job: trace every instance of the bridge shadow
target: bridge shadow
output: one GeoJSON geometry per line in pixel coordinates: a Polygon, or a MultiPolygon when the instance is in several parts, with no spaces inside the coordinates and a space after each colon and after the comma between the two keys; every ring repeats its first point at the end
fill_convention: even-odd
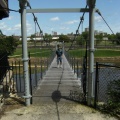
{"type": "Polygon", "coordinates": [[[51,98],[52,98],[53,101],[57,103],[60,102],[60,99],[63,99],[75,102],[80,103],[86,104],[86,99],[83,93],[78,92],[80,93],[77,92],[79,91],[74,91],[70,90],[70,92],[69,96],[62,96],[60,91],[59,90],[55,90],[52,94],[51,98]]]}
{"type": "MultiPolygon", "coordinates": [[[[39,96],[41,95],[36,95],[32,96],[35,98],[33,99],[39,98],[37,99],[42,98],[45,100],[48,100],[45,102],[49,102],[47,103],[51,102],[50,98],[53,100],[51,101],[55,103],[55,105],[56,112],[58,119],[59,120],[60,120],[60,113],[58,103],[62,103],[66,102],[65,103],[70,102],[74,103],[73,102],[81,104],[86,105],[86,101],[84,97],[83,93],[77,92],[79,91],[70,90],[70,93],[68,95],[64,96],[62,95],[61,91],[57,89],[58,90],[54,90],[51,94],[51,95],[46,96],[48,95],[39,96]]],[[[40,100],[39,101],[40,103],[40,100]]]]}
{"type": "Polygon", "coordinates": [[[56,103],[56,108],[57,112],[58,120],[60,120],[60,118],[58,106],[58,102],[60,102],[61,96],[61,92],[58,90],[57,90],[53,92],[51,98],[52,96],[52,100],[56,103]]]}
{"type": "Polygon", "coordinates": [[[86,101],[82,93],[81,94],[80,93],[78,97],[78,93],[75,93],[78,91],[70,91],[70,95],[68,96],[62,96],[60,91],[59,90],[55,90],[52,94],[51,99],[52,97],[52,99],[55,103],[57,112],[58,120],[60,120],[60,116],[58,106],[58,101],[59,103],[61,99],[63,99],[75,102],[82,104],[86,104],[86,101]]]}

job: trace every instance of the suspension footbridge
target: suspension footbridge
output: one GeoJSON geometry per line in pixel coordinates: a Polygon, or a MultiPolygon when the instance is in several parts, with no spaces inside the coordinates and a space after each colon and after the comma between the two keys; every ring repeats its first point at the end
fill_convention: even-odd
{"type": "MultiPolygon", "coordinates": [[[[39,8],[37,9],[33,9],[30,5],[28,0],[18,0],[20,9],[16,11],[17,10],[7,9],[9,8],[4,8],[4,10],[10,10],[15,12],[19,12],[21,16],[21,24],[22,44],[22,57],[23,65],[22,63],[23,69],[23,75],[25,91],[24,90],[24,95],[22,96],[25,100],[26,107],[30,105],[30,100],[34,104],[39,104],[43,102],[53,102],[70,101],[68,102],[75,101],[80,102],[85,102],[89,105],[93,104],[93,100],[95,97],[95,86],[94,61],[94,50],[95,52],[94,45],[94,21],[95,23],[94,16],[95,12],[96,12],[100,15],[111,31],[114,34],[112,30],[105,20],[100,12],[96,7],[95,9],[96,0],[87,0],[85,8],[47,8],[43,9],[39,8]],[[63,59],[63,64],[62,68],[57,68],[56,59],[57,58],[54,58],[49,68],[46,72],[45,76],[39,81],[37,81],[38,83],[35,90],[33,92],[30,87],[31,85],[30,81],[31,79],[29,75],[30,60],[28,56],[27,35],[27,34],[26,13],[32,13],[34,19],[35,25],[35,35],[36,33],[36,26],[38,26],[39,30],[39,31],[43,36],[43,32],[34,13],[80,13],[78,12],[83,12],[82,16],[79,23],[78,27],[74,36],[74,38],[68,48],[69,49],[64,51],[68,52],[73,46],[73,44],[79,32],[80,27],[84,20],[84,16],[86,12],[89,13],[89,41],[86,45],[86,51],[85,56],[82,63],[83,69],[80,71],[76,71],[76,70],[79,66],[78,64],[74,63],[75,61],[70,64],[69,64],[68,60],[64,54],[63,59]],[[79,72],[79,75],[82,74],[82,78],[77,77],[79,76],[75,74],[79,72]],[[88,52],[89,55],[87,55],[87,50],[88,52]],[[30,9],[26,8],[29,7],[30,9]]],[[[37,70],[37,65],[35,65],[35,73],[37,70]]],[[[35,42],[35,47],[36,45],[36,40],[35,42]]],[[[40,65],[38,66],[42,69],[40,65]]],[[[37,78],[35,76],[34,80],[37,78]]],[[[21,82],[19,81],[19,82],[21,86],[21,82]]],[[[48,46],[51,50],[50,46],[48,46]]],[[[44,42],[46,42],[45,39],[44,42]]],[[[20,66],[19,69],[20,71],[20,66]]],[[[97,87],[96,89],[97,92],[97,87]]],[[[96,85],[97,86],[97,82],[96,85]]]]}
{"type": "Polygon", "coordinates": [[[82,95],[83,97],[83,92],[82,90],[80,78],[79,80],[70,66],[65,56],[63,54],[63,63],[62,67],[59,68],[57,67],[56,56],[53,60],[45,75],[38,85],[36,90],[34,92],[32,98],[33,96],[33,104],[49,103],[54,102],[66,102],[78,101],[78,102],[82,101],[83,100],[82,95]],[[81,97],[81,100],[80,99],[81,97]]]}

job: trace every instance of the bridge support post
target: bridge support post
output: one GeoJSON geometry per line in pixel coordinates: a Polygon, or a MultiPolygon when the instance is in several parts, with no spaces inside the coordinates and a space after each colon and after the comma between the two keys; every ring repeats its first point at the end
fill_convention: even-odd
{"type": "Polygon", "coordinates": [[[92,101],[94,97],[94,18],[95,8],[95,4],[96,0],[88,0],[89,10],[90,10],[89,13],[89,40],[90,38],[89,45],[89,66],[88,81],[88,97],[87,101],[88,105],[91,105],[92,103],[92,101]]]}
{"type": "Polygon", "coordinates": [[[23,67],[24,75],[25,89],[25,96],[22,96],[25,98],[25,102],[26,106],[29,106],[30,104],[30,97],[31,99],[30,90],[29,76],[28,69],[28,64],[29,58],[28,57],[27,42],[27,38],[26,23],[26,4],[27,0],[19,0],[20,5],[21,19],[21,28],[22,42],[22,51],[23,57],[22,55],[23,59],[22,57],[23,63],[23,67]]]}

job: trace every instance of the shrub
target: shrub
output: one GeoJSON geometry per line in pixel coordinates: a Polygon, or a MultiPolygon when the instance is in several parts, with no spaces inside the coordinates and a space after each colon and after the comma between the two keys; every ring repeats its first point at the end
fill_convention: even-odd
{"type": "Polygon", "coordinates": [[[107,103],[103,105],[102,109],[103,111],[111,114],[112,115],[117,115],[115,116],[120,117],[120,79],[116,80],[109,82],[107,89],[107,93],[108,97],[107,103]]]}

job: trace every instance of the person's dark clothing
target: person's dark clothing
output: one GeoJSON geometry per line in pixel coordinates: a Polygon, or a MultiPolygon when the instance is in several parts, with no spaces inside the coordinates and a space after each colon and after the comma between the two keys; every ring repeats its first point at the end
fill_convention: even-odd
{"type": "Polygon", "coordinates": [[[57,57],[61,57],[63,53],[61,49],[57,49],[56,52],[57,57]]]}
{"type": "Polygon", "coordinates": [[[57,64],[59,64],[59,62],[62,63],[62,55],[63,53],[61,49],[57,49],[56,51],[57,59],[57,64]]]}

